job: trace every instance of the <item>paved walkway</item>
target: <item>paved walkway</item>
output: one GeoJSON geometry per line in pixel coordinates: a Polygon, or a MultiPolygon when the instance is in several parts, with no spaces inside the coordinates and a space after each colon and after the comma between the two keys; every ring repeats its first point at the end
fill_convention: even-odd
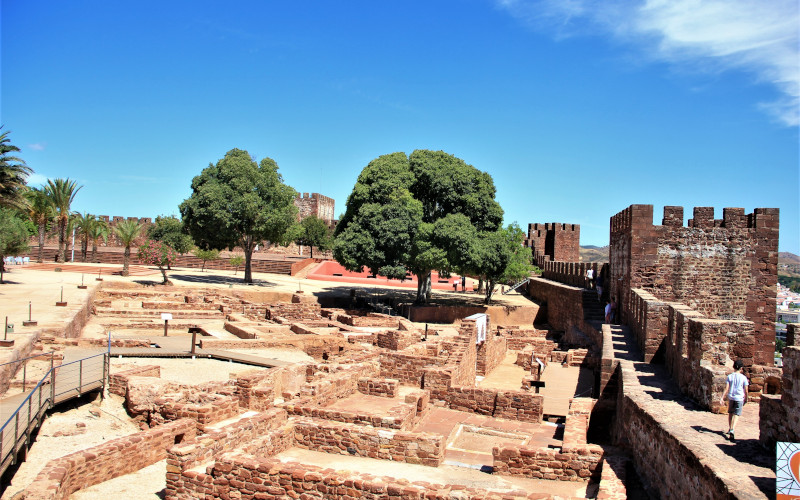
{"type": "Polygon", "coordinates": [[[613,327],[615,354],[621,358],[622,369],[635,376],[638,385],[625,387],[626,392],[635,390],[649,408],[658,408],[650,414],[669,432],[676,436],[696,457],[733,488],[739,498],[773,498],[775,490],[775,457],[763,449],[759,442],[759,404],[747,404],[736,428],[736,443],[729,442],[723,435],[727,428],[727,415],[715,414],[700,408],[680,391],[664,366],[639,361],[640,355],[626,327],[613,327]]]}

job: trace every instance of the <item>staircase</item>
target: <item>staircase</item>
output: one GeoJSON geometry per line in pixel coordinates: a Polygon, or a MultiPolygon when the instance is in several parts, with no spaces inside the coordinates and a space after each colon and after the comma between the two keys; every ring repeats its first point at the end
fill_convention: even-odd
{"type": "Polygon", "coordinates": [[[604,304],[598,301],[596,290],[583,290],[582,297],[582,304],[584,315],[584,320],[591,323],[599,329],[604,320],[604,304]]]}

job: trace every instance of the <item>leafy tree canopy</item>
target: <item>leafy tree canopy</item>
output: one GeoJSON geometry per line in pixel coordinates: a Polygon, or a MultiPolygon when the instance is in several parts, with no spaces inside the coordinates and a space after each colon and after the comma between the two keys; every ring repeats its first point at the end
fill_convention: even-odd
{"type": "Polygon", "coordinates": [[[28,251],[28,241],[30,234],[24,222],[19,213],[11,209],[5,208],[0,208],[0,283],[3,283],[2,275],[5,270],[3,259],[7,256],[13,256],[28,251]]]}
{"type": "Polygon", "coordinates": [[[180,254],[184,254],[190,251],[193,247],[194,243],[190,235],[185,231],[183,222],[175,216],[160,215],[156,217],[153,225],[149,227],[147,234],[149,238],[158,241],[162,241],[168,245],[180,254]]]}
{"type": "Polygon", "coordinates": [[[28,176],[32,171],[21,158],[13,155],[15,153],[21,151],[18,147],[10,143],[9,131],[0,131],[0,206],[19,208],[25,208],[26,202],[24,195],[26,189],[26,180],[28,176]]]}
{"type": "Polygon", "coordinates": [[[480,254],[480,233],[496,231],[502,221],[503,211],[494,198],[495,188],[491,176],[442,151],[415,150],[410,156],[400,153],[385,155],[373,160],[361,173],[347,201],[346,211],[337,227],[333,255],[347,270],[360,271],[365,267],[385,277],[403,279],[409,270],[418,276],[417,302],[426,302],[430,295],[430,276],[432,269],[445,273],[475,269],[482,261],[480,254]]]}
{"type": "Polygon", "coordinates": [[[328,225],[324,221],[313,214],[303,219],[300,223],[300,229],[299,236],[295,240],[297,244],[311,247],[311,257],[313,257],[313,247],[317,246],[320,250],[325,251],[329,249],[332,243],[332,232],[328,225]]]}
{"type": "Polygon", "coordinates": [[[252,253],[256,245],[266,240],[272,242],[282,242],[288,230],[297,219],[297,209],[293,202],[296,195],[295,190],[284,184],[275,161],[266,157],[258,164],[245,150],[233,149],[215,164],[211,164],[192,180],[192,195],[181,203],[180,210],[184,224],[197,245],[203,249],[231,249],[241,246],[245,257],[245,282],[252,282],[251,265],[252,253]]]}
{"type": "Polygon", "coordinates": [[[162,274],[163,281],[162,284],[167,285],[172,284],[167,275],[167,269],[174,263],[177,258],[177,253],[172,247],[165,242],[154,240],[147,240],[144,244],[139,247],[138,252],[139,261],[144,264],[154,265],[158,267],[162,274]]]}

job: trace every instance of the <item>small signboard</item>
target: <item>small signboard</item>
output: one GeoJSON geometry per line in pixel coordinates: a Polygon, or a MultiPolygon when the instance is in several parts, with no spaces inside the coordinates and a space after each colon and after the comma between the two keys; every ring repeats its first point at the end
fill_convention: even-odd
{"type": "Polygon", "coordinates": [[[166,321],[167,320],[172,320],[173,318],[171,313],[161,313],[161,319],[166,321]]]}
{"type": "Polygon", "coordinates": [[[776,448],[776,495],[778,500],[788,500],[800,497],[800,443],[778,442],[776,448]]]}

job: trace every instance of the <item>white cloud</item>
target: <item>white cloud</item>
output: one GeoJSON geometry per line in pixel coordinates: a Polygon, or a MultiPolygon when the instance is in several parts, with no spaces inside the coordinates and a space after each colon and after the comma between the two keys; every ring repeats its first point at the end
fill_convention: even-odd
{"type": "Polygon", "coordinates": [[[535,29],[551,32],[558,38],[591,34],[611,34],[617,39],[635,46],[650,58],[707,70],[721,71],[735,68],[754,74],[758,80],[774,85],[782,95],[776,101],[758,104],[761,108],[788,126],[800,126],[800,17],[797,0],[648,0],[637,2],[614,0],[599,2],[587,0],[496,0],[496,4],[535,29]]]}
{"type": "Polygon", "coordinates": [[[43,185],[47,183],[48,178],[47,176],[35,173],[31,173],[28,177],[26,183],[28,185],[37,187],[43,185]]]}
{"type": "Polygon", "coordinates": [[[28,147],[29,148],[36,151],[41,151],[45,149],[45,144],[41,143],[35,143],[33,144],[29,144],[28,147]]]}

